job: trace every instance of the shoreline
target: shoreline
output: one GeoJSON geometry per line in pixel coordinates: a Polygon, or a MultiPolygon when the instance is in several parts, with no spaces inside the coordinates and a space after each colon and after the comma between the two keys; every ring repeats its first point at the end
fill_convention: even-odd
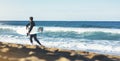
{"type": "Polygon", "coordinates": [[[72,50],[64,49],[56,48],[52,48],[40,46],[34,45],[20,44],[10,43],[4,42],[0,42],[0,61],[28,61],[26,60],[31,61],[120,61],[120,56],[114,55],[100,54],[92,52],[89,52],[77,50],[72,50]]]}

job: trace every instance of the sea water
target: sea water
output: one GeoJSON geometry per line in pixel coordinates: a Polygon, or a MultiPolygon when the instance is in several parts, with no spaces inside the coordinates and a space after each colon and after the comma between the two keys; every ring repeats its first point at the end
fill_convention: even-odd
{"type": "MultiPolygon", "coordinates": [[[[44,29],[43,33],[39,33],[38,32],[37,37],[41,43],[45,46],[50,47],[54,47],[66,49],[75,50],[82,50],[91,52],[95,52],[103,54],[107,54],[120,55],[120,21],[35,21],[36,25],[36,27],[44,27],[44,29]]],[[[21,20],[23,21],[0,21],[0,40],[1,42],[5,42],[21,44],[31,44],[29,40],[29,36],[23,35],[17,31],[21,31],[23,32],[26,30],[19,30],[25,27],[28,22],[27,20],[25,21],[21,20]]],[[[36,45],[39,45],[34,41],[33,43],[36,45]]]]}

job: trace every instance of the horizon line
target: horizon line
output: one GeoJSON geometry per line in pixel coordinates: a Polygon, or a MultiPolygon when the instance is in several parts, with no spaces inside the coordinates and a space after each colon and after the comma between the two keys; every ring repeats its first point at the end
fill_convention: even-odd
{"type": "MultiPolygon", "coordinates": [[[[36,21],[120,21],[120,20],[33,20],[36,21]]],[[[23,20],[19,20],[15,19],[17,20],[13,19],[15,20],[0,20],[1,21],[29,21],[27,19],[23,20]]]]}

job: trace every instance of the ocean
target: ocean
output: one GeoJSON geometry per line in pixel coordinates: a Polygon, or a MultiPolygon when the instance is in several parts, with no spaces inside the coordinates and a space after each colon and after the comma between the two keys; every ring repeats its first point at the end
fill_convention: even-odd
{"type": "MultiPolygon", "coordinates": [[[[41,43],[42,44],[45,46],[50,47],[55,47],[64,49],[77,50],[81,50],[90,52],[94,52],[103,54],[107,54],[120,55],[120,21],[35,21],[36,25],[36,27],[44,27],[44,29],[43,33],[39,33],[38,32],[37,37],[41,43]]],[[[32,45],[29,40],[29,39],[30,38],[25,35],[23,35],[19,32],[17,31],[22,31],[22,32],[26,31],[21,29],[25,27],[28,22],[28,20],[24,21],[23,20],[21,21],[0,21],[0,40],[1,42],[5,42],[21,44],[28,44],[32,45]]],[[[34,45],[39,45],[34,41],[33,41],[34,45]]]]}

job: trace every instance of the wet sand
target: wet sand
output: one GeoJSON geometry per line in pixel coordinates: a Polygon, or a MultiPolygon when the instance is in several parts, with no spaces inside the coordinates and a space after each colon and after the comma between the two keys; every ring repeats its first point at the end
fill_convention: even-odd
{"type": "Polygon", "coordinates": [[[42,46],[32,45],[25,45],[19,44],[0,42],[0,61],[120,61],[120,56],[110,55],[97,54],[92,52],[80,51],[72,50],[68,50],[56,48],[50,48],[42,46]]]}

